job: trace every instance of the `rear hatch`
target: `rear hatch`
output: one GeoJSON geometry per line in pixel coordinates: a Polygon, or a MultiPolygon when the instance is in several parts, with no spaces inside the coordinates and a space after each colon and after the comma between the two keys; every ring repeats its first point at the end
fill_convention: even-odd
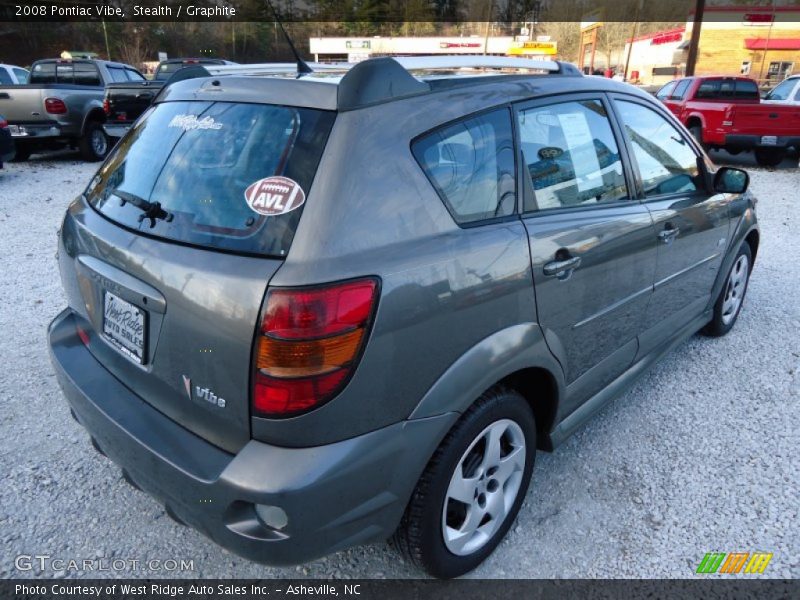
{"type": "Polygon", "coordinates": [[[61,271],[70,304],[78,314],[90,350],[105,367],[146,401],[187,428],[224,449],[235,452],[250,438],[250,380],[252,343],[266,286],[289,250],[313,178],[334,119],[334,112],[271,105],[197,101],[162,103],[151,108],[118,145],[69,212],[62,228],[61,271]]]}

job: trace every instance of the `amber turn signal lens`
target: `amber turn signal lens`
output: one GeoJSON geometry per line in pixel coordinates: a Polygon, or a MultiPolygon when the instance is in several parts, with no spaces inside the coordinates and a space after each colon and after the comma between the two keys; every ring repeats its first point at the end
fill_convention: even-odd
{"type": "Polygon", "coordinates": [[[260,337],[258,350],[257,369],[264,374],[274,377],[290,378],[313,376],[330,372],[347,364],[356,356],[363,334],[363,327],[352,331],[332,337],[315,340],[300,341],[280,340],[265,336],[260,337]]]}

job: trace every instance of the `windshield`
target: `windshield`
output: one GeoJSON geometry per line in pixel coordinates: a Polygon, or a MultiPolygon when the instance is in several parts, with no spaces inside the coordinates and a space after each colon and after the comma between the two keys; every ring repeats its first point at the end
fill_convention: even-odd
{"type": "Polygon", "coordinates": [[[783,101],[788,99],[798,79],[787,79],[771,90],[764,98],[768,100],[779,100],[783,101]]]}
{"type": "Polygon", "coordinates": [[[310,186],[335,117],[333,112],[270,105],[215,102],[168,102],[152,107],[115,148],[86,191],[89,202],[110,219],[146,234],[202,246],[282,257],[288,250],[299,220],[304,200],[310,186]],[[154,207],[150,212],[166,218],[142,218],[144,205],[154,207]],[[291,190],[291,198],[275,199],[282,191],[291,190]],[[283,211],[275,210],[276,201],[283,211]]]}

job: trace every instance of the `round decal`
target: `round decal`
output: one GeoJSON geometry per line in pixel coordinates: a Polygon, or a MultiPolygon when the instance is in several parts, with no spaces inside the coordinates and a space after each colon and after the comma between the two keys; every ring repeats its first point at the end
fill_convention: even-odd
{"type": "Polygon", "coordinates": [[[272,176],[256,181],[247,187],[244,193],[247,204],[253,211],[266,216],[273,216],[285,214],[302,206],[305,200],[305,195],[299,184],[290,178],[279,176],[272,176]]]}

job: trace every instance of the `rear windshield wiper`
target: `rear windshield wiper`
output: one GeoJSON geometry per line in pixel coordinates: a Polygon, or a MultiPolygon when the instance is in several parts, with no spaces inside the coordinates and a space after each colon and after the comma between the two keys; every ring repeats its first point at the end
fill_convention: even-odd
{"type": "Polygon", "coordinates": [[[156,220],[164,220],[170,223],[173,219],[173,214],[164,210],[159,202],[152,202],[131,193],[116,189],[111,192],[120,198],[120,203],[123,207],[127,202],[140,209],[142,213],[137,220],[141,223],[145,219],[150,219],[150,228],[154,228],[156,220]]]}

